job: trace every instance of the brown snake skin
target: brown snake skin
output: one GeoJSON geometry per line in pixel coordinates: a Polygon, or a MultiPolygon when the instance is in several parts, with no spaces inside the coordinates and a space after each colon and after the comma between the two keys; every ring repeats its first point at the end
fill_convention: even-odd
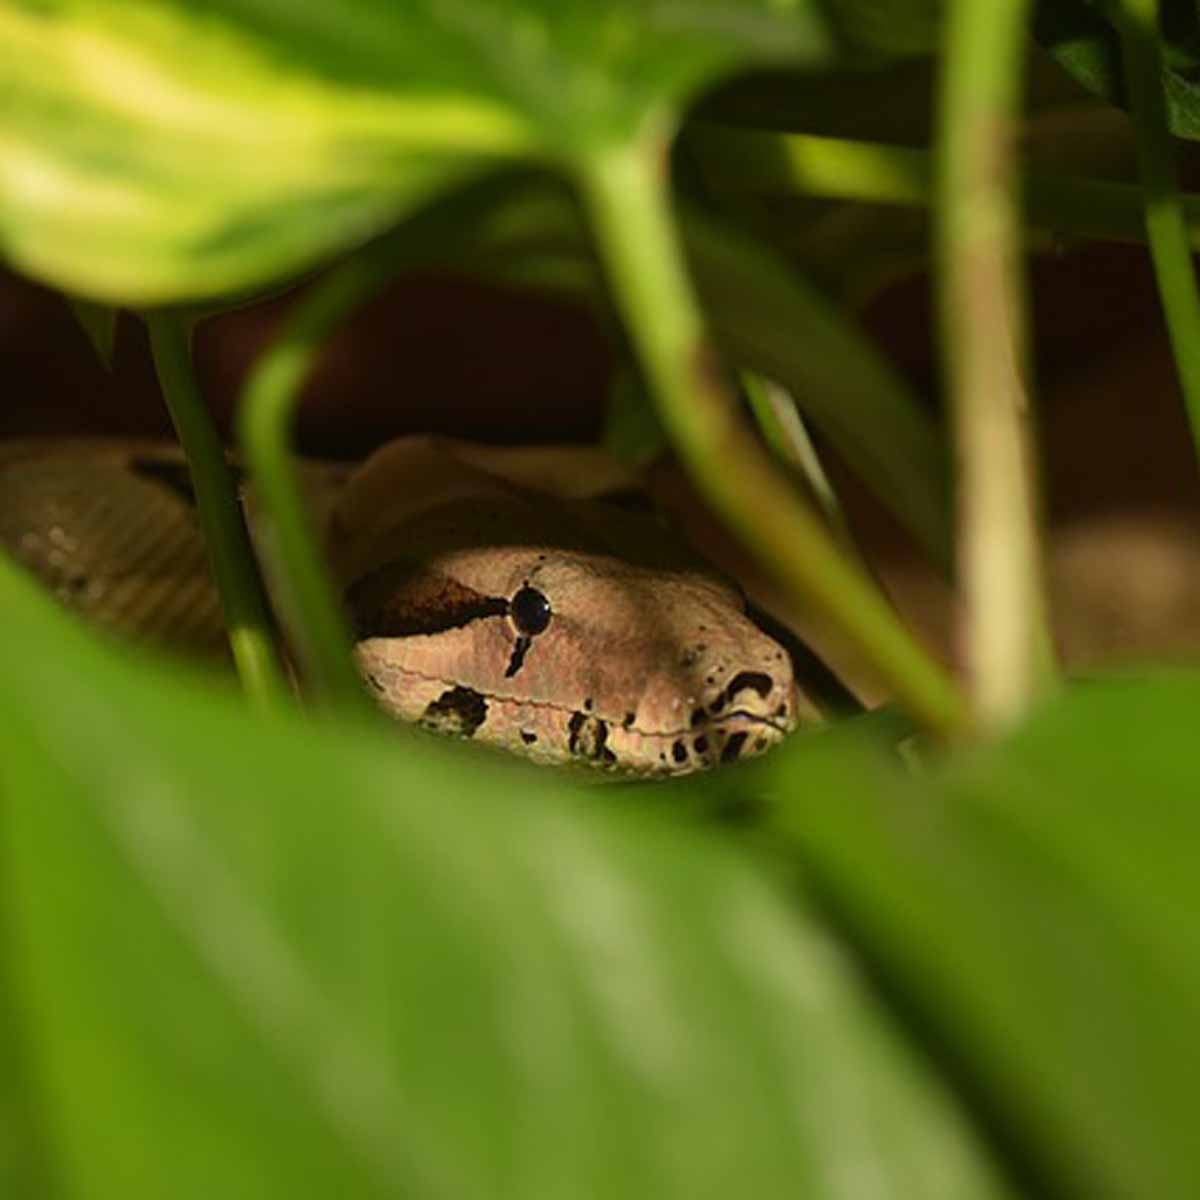
{"type": "MultiPolygon", "coordinates": [[[[356,469],[313,464],[304,473],[356,636],[355,655],[367,686],[385,711],[433,730],[487,742],[545,763],[575,763],[635,774],[679,774],[762,752],[820,711],[798,683],[789,651],[749,618],[740,591],[696,560],[654,516],[602,498],[630,496],[630,477],[597,452],[582,450],[497,451],[434,438],[407,438],[387,445],[356,469]]],[[[207,654],[220,653],[225,638],[185,464],[177,448],[149,441],[14,441],[0,448],[0,542],[68,605],[109,630],[207,654]]],[[[252,493],[244,501],[252,533],[259,528],[252,493]]]]}

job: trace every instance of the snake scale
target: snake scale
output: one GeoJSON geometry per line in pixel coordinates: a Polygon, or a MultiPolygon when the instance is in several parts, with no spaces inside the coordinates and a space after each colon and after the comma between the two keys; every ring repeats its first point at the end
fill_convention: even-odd
{"type": "MultiPolygon", "coordinates": [[[[354,653],[366,685],[385,712],[433,730],[493,744],[545,763],[579,763],[632,774],[680,774],[760,753],[803,723],[815,721],[837,685],[803,647],[755,623],[739,590],[684,549],[679,538],[640,505],[630,476],[598,451],[571,449],[502,450],[431,437],[409,437],[386,445],[358,467],[305,462],[301,472],[355,636],[354,653]]],[[[207,653],[219,652],[224,640],[220,606],[210,577],[186,465],[177,448],[154,442],[82,439],[9,442],[0,447],[0,544],[35,572],[61,600],[107,628],[207,653]]],[[[244,489],[243,508],[270,581],[270,546],[252,493],[244,489]]]]}

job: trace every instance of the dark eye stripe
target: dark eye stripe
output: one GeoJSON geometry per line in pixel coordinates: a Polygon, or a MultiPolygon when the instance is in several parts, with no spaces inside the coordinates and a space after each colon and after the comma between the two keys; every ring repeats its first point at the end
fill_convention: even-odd
{"type": "Polygon", "coordinates": [[[348,589],[345,597],[359,640],[374,637],[398,637],[430,635],[465,626],[477,620],[507,615],[509,607],[507,599],[487,596],[443,574],[416,570],[406,564],[392,563],[370,572],[348,589]]]}

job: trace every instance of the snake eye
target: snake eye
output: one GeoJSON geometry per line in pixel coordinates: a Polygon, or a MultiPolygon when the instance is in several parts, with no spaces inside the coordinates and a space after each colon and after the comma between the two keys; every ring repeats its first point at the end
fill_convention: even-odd
{"type": "Polygon", "coordinates": [[[517,630],[522,634],[529,637],[536,636],[545,630],[551,618],[551,608],[548,598],[540,591],[526,584],[515,593],[510,602],[509,611],[517,630]]]}

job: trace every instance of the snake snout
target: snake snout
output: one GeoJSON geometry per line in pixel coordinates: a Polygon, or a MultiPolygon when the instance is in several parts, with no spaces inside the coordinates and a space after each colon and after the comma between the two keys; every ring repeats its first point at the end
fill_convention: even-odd
{"type": "Polygon", "coordinates": [[[763,752],[795,728],[797,723],[797,694],[790,663],[786,658],[771,665],[773,669],[742,669],[733,673],[703,707],[704,716],[699,723],[707,726],[720,762],[725,763],[763,752]]]}
{"type": "Polygon", "coordinates": [[[731,762],[766,751],[796,727],[799,717],[799,696],[790,658],[774,640],[760,635],[751,642],[743,632],[736,657],[726,652],[730,647],[711,647],[715,653],[706,654],[707,646],[694,646],[684,653],[679,666],[689,673],[688,734],[671,744],[672,768],[681,772],[731,762]]]}

